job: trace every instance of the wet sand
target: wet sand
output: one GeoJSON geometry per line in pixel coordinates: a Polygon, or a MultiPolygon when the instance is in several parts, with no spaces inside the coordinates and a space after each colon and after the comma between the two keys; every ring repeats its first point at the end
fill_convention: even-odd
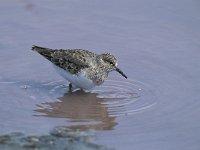
{"type": "Polygon", "coordinates": [[[162,1],[156,0],[149,2],[141,0],[127,1],[111,1],[107,2],[93,1],[78,1],[63,0],[58,2],[45,0],[39,1],[20,1],[15,0],[2,2],[0,6],[0,71],[0,135],[16,132],[21,132],[27,135],[36,135],[40,136],[48,134],[52,129],[58,126],[63,126],[73,130],[94,130],[96,137],[95,143],[120,150],[139,149],[144,150],[165,149],[199,150],[199,129],[200,123],[199,119],[200,107],[199,95],[200,85],[199,73],[200,63],[199,41],[200,37],[199,20],[199,3],[195,1],[188,2],[179,0],[171,1],[166,0],[162,1]],[[101,86],[88,91],[77,91],[72,93],[68,92],[68,82],[60,77],[49,62],[31,50],[31,45],[38,45],[53,48],[81,48],[91,50],[99,53],[110,52],[118,57],[120,67],[128,76],[127,80],[114,72],[109,75],[109,79],[101,86]]]}

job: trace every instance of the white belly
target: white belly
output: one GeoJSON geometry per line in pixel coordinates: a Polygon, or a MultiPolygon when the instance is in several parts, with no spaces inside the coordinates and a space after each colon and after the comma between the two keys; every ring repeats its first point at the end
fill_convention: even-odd
{"type": "Polygon", "coordinates": [[[85,72],[83,72],[83,71],[77,74],[72,74],[69,72],[55,65],[54,66],[54,67],[58,73],[59,74],[64,78],[77,87],[83,89],[90,89],[94,87],[95,85],[92,80],[91,80],[87,78],[86,79],[85,72]]]}

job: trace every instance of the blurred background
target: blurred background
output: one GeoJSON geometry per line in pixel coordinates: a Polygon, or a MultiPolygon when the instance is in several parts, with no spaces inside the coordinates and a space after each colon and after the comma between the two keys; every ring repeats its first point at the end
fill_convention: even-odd
{"type": "Polygon", "coordinates": [[[53,127],[62,125],[70,128],[83,130],[90,129],[94,130],[97,136],[96,143],[109,146],[119,150],[139,149],[144,150],[170,150],[174,149],[191,150],[199,150],[200,146],[200,100],[200,80],[199,76],[200,72],[200,2],[196,0],[126,0],[122,1],[118,0],[61,0],[57,1],[49,0],[7,0],[0,2],[0,133],[4,134],[18,131],[30,135],[34,134],[39,135],[48,133],[53,127]],[[91,50],[97,53],[110,52],[117,56],[120,68],[127,74],[128,80],[123,79],[114,72],[109,76],[109,80],[103,85],[88,92],[77,92],[69,94],[66,85],[69,83],[56,74],[50,62],[30,50],[33,45],[59,49],[64,48],[79,48],[91,50]]]}

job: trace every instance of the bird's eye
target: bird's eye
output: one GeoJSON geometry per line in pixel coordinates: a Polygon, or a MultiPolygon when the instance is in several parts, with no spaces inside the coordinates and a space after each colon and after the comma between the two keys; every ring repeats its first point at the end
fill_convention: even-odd
{"type": "Polygon", "coordinates": [[[112,62],[109,63],[112,65],[114,65],[114,63],[112,62]]]}

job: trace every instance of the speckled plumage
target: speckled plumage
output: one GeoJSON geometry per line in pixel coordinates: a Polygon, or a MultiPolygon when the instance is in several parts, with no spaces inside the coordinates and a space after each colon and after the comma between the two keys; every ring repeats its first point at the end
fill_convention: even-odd
{"type": "Polygon", "coordinates": [[[63,76],[63,71],[66,71],[67,75],[64,75],[69,82],[78,87],[84,89],[88,89],[93,87],[97,85],[101,85],[107,77],[109,72],[114,70],[118,71],[121,75],[127,78],[120,69],[117,68],[117,60],[112,54],[108,53],[106,53],[99,55],[96,54],[87,50],[77,49],[53,49],[45,48],[37,46],[33,46],[31,50],[36,51],[57,66],[56,68],[59,69],[60,67],[62,76],[63,76]],[[83,84],[81,80],[79,82],[79,77],[83,77],[92,81],[90,84],[89,81],[87,86],[85,82],[83,86],[83,84]],[[69,77],[70,75],[74,77],[73,78],[69,77]]]}

